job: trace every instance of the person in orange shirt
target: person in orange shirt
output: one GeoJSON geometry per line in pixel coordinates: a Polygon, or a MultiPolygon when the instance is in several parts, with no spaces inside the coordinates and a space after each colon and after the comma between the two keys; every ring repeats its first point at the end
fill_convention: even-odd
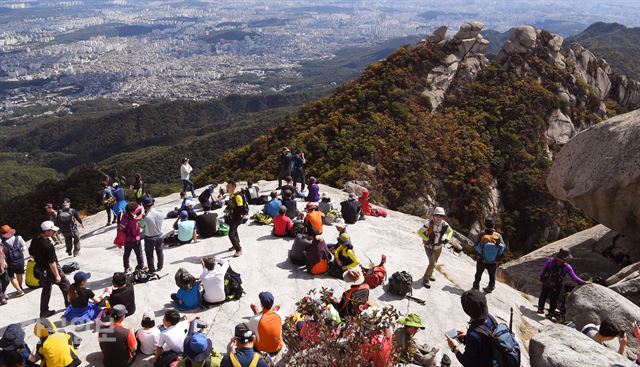
{"type": "Polygon", "coordinates": [[[259,297],[262,308],[259,312],[257,305],[253,304],[250,306],[255,315],[249,320],[249,328],[255,334],[256,338],[254,347],[261,352],[270,353],[277,353],[283,348],[282,329],[284,318],[277,312],[280,307],[274,305],[274,297],[270,291],[260,292],[259,297]]]}
{"type": "Polygon", "coordinates": [[[307,214],[304,220],[305,225],[311,225],[316,231],[318,235],[322,235],[323,231],[324,213],[318,210],[318,205],[315,203],[307,203],[306,208],[307,214]]]}

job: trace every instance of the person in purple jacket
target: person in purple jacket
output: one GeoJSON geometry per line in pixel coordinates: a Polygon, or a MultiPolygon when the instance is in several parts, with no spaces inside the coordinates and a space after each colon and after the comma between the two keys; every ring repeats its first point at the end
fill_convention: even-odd
{"type": "Polygon", "coordinates": [[[564,285],[564,277],[568,274],[573,281],[580,285],[592,283],[583,280],[576,275],[572,267],[567,261],[572,258],[570,250],[565,248],[561,248],[554,258],[547,258],[540,274],[540,280],[542,284],[537,313],[543,314],[546,301],[549,300],[549,313],[553,316],[556,312],[557,302],[564,285]]]}

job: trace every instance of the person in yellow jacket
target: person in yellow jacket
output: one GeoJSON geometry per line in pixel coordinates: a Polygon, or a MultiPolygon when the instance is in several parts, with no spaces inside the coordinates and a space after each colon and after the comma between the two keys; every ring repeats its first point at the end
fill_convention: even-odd
{"type": "Polygon", "coordinates": [[[449,243],[453,235],[453,231],[450,225],[444,220],[445,216],[445,210],[441,207],[435,207],[433,214],[432,219],[426,223],[418,230],[418,234],[422,239],[428,259],[429,264],[425,272],[423,279],[423,283],[426,288],[430,288],[430,282],[435,280],[433,273],[437,262],[442,252],[443,246],[449,243]]]}
{"type": "Polygon", "coordinates": [[[360,263],[356,255],[351,242],[349,234],[345,233],[341,233],[338,239],[338,246],[334,252],[334,255],[336,264],[340,266],[343,272],[357,267],[360,263]]]}
{"type": "Polygon", "coordinates": [[[56,327],[49,319],[42,318],[35,324],[34,333],[40,340],[36,348],[36,353],[30,356],[30,361],[34,363],[40,360],[40,366],[45,367],[75,367],[81,364],[76,351],[70,334],[57,331],[56,327]]]}

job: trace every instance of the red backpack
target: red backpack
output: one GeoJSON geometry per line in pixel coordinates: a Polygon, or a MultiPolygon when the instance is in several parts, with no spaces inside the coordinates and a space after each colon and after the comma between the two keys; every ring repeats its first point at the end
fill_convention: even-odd
{"type": "Polygon", "coordinates": [[[365,282],[369,285],[370,289],[376,288],[385,282],[387,278],[387,274],[386,269],[384,265],[386,262],[386,256],[382,254],[380,264],[372,269],[367,269],[363,268],[363,273],[365,278],[365,282]]]}

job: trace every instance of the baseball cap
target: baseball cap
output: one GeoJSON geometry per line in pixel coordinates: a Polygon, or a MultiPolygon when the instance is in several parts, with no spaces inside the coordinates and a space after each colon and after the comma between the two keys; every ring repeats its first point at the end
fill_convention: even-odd
{"type": "Polygon", "coordinates": [[[70,204],[71,202],[72,201],[68,198],[64,198],[62,202],[64,204],[70,204]]]}
{"type": "Polygon", "coordinates": [[[259,293],[259,298],[262,306],[266,309],[270,309],[273,307],[274,301],[274,297],[272,293],[267,291],[259,293]]]}
{"type": "Polygon", "coordinates": [[[15,323],[7,326],[3,336],[0,340],[0,350],[11,351],[16,350],[24,345],[25,333],[20,324],[19,323],[15,323]]]}
{"type": "Polygon", "coordinates": [[[212,346],[212,341],[208,338],[202,333],[197,332],[190,335],[186,337],[183,346],[185,356],[191,360],[198,363],[202,362],[211,354],[212,346]]]}
{"type": "Polygon", "coordinates": [[[3,238],[9,238],[13,236],[16,232],[16,230],[11,228],[9,225],[4,225],[0,227],[0,237],[3,238]]]}
{"type": "Polygon", "coordinates": [[[253,333],[249,328],[249,326],[245,323],[240,323],[235,326],[235,331],[234,335],[241,343],[245,343],[253,339],[254,334],[253,333]]]}
{"type": "Polygon", "coordinates": [[[190,199],[187,199],[184,204],[185,207],[194,206],[194,201],[190,199]]]}
{"type": "Polygon", "coordinates": [[[49,231],[47,230],[58,231],[59,229],[59,228],[55,226],[55,224],[51,221],[44,221],[46,222],[42,222],[40,228],[41,226],[41,231],[49,231]]]}
{"type": "Polygon", "coordinates": [[[186,210],[181,210],[183,211],[180,211],[179,215],[181,220],[185,220],[188,219],[189,214],[188,213],[186,210]]]}
{"type": "Polygon", "coordinates": [[[142,202],[144,206],[150,206],[154,205],[155,201],[155,199],[149,196],[148,196],[144,198],[142,202]]]}
{"type": "Polygon", "coordinates": [[[88,279],[91,277],[91,273],[89,272],[85,272],[79,271],[74,274],[74,281],[75,283],[79,283],[88,279]]]}
{"type": "Polygon", "coordinates": [[[445,216],[445,212],[444,208],[440,207],[436,207],[434,210],[433,215],[436,215],[445,216]]]}
{"type": "Polygon", "coordinates": [[[121,304],[117,304],[112,307],[112,314],[114,318],[119,318],[127,315],[127,311],[125,306],[121,304]]]}

